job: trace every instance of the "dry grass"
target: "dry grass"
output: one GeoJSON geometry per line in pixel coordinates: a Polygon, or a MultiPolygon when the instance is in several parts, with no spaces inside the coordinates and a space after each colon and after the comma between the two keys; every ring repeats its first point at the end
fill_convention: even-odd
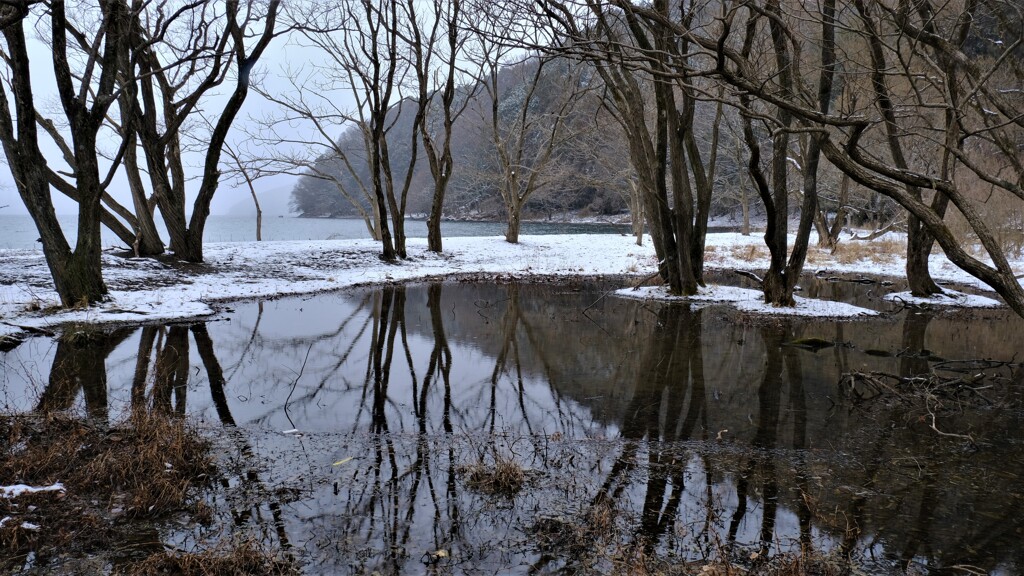
{"type": "Polygon", "coordinates": [[[63,482],[69,496],[98,497],[111,501],[118,499],[127,515],[152,517],[183,508],[186,490],[197,482],[204,480],[213,469],[208,442],[181,420],[146,414],[137,415],[124,423],[108,428],[63,415],[53,414],[42,416],[25,415],[4,418],[0,431],[3,459],[0,463],[0,477],[31,485],[41,485],[63,482]]]}
{"type": "Polygon", "coordinates": [[[578,516],[539,516],[527,530],[540,549],[557,553],[577,561],[584,557],[608,555],[610,563],[618,565],[636,565],[636,562],[624,562],[623,558],[628,554],[614,551],[616,547],[611,545],[619,532],[617,526],[618,512],[611,499],[601,498],[578,516]]]}
{"type": "Polygon", "coordinates": [[[639,545],[633,545],[623,551],[619,551],[613,561],[617,574],[627,574],[631,576],[770,576],[862,576],[867,574],[838,555],[816,551],[780,553],[769,557],[752,554],[743,559],[731,558],[727,550],[719,550],[714,557],[707,560],[682,563],[669,562],[649,554],[639,545]]]}
{"type": "Polygon", "coordinates": [[[131,521],[138,518],[157,518],[176,511],[193,511],[198,507],[189,498],[190,488],[206,481],[213,469],[208,443],[193,429],[180,420],[141,413],[120,424],[108,426],[59,414],[0,415],[0,477],[4,482],[43,486],[62,482],[65,492],[43,492],[0,500],[0,517],[12,518],[0,529],[0,557],[16,558],[30,552],[42,558],[108,548],[123,533],[131,531],[131,521]],[[38,530],[24,529],[24,523],[40,526],[38,530]]]}
{"type": "Polygon", "coordinates": [[[460,467],[460,471],[465,477],[465,483],[469,489],[486,494],[513,497],[526,485],[527,477],[526,471],[514,459],[501,456],[495,456],[493,464],[488,464],[482,461],[460,467]]]}
{"type": "Polygon", "coordinates": [[[888,239],[877,239],[870,241],[843,241],[838,244],[832,257],[841,263],[846,264],[863,261],[880,262],[890,261],[895,258],[904,258],[906,251],[906,242],[888,239]]]}
{"type": "Polygon", "coordinates": [[[118,573],[128,576],[144,576],[166,574],[186,576],[231,576],[270,575],[279,576],[299,574],[292,562],[266,550],[255,541],[248,539],[220,543],[210,549],[193,553],[167,552],[152,555],[144,560],[131,564],[118,573]]]}
{"type": "Polygon", "coordinates": [[[766,262],[770,259],[770,254],[766,246],[753,244],[752,245],[736,246],[731,248],[732,253],[732,257],[738,260],[754,263],[761,263],[766,262]]]}
{"type": "MultiPolygon", "coordinates": [[[[826,266],[830,263],[837,262],[844,264],[866,261],[881,263],[904,258],[906,250],[906,242],[890,239],[877,239],[869,241],[845,240],[839,243],[834,251],[814,245],[809,246],[806,260],[809,265],[826,266]]],[[[720,253],[727,249],[732,259],[758,265],[766,265],[771,258],[766,246],[759,244],[746,245],[727,247],[709,246],[705,252],[705,259],[710,262],[721,260],[720,253]]]]}

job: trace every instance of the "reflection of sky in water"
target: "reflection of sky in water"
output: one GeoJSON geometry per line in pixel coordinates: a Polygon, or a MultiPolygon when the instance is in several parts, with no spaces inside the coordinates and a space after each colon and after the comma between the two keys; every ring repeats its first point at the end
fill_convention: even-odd
{"type": "MultiPolygon", "coordinates": [[[[227,382],[225,391],[231,413],[239,425],[310,431],[369,431],[374,383],[372,345],[375,335],[392,325],[375,325],[375,309],[380,313],[380,297],[367,292],[274,300],[258,304],[253,302],[233,304],[223,320],[206,324],[227,382]]],[[[481,351],[473,336],[450,341],[451,424],[455,430],[514,430],[526,433],[607,434],[605,427],[592,425],[585,409],[572,402],[560,403],[557,392],[537,374],[516,372],[515,354],[533,354],[526,342],[516,345],[495,377],[496,358],[481,351]]],[[[418,432],[416,409],[435,345],[429,314],[417,309],[426,307],[426,289],[410,288],[406,306],[417,311],[407,314],[404,334],[400,323],[395,335],[387,386],[386,418],[391,432],[418,432]]],[[[31,339],[5,358],[9,404],[16,409],[31,409],[46,380],[56,346],[50,339],[31,339]]],[[[128,406],[141,333],[139,329],[109,354],[106,362],[110,409],[116,413],[128,406]]],[[[201,420],[215,423],[219,420],[210,396],[207,374],[191,336],[189,341],[190,369],[187,396],[187,412],[201,420]]],[[[439,420],[445,392],[441,380],[434,374],[424,405],[429,431],[443,431],[439,420]]],[[[486,325],[493,329],[479,338],[498,339],[505,298],[498,296],[496,305],[484,309],[495,318],[486,325]]],[[[476,305],[459,314],[478,314],[476,305]]]]}
{"type": "MultiPolygon", "coordinates": [[[[578,515],[605,491],[624,515],[623,533],[658,531],[657,550],[690,559],[711,505],[715,535],[751,545],[769,524],[772,539],[788,546],[804,533],[826,549],[839,545],[849,521],[862,528],[853,540],[895,560],[903,555],[948,565],[962,560],[993,569],[1018,565],[1022,499],[1020,485],[1022,425],[1020,412],[970,409],[939,420],[943,430],[969,432],[982,443],[976,453],[932,433],[914,405],[851,404],[838,384],[841,373],[856,370],[898,374],[935,368],[921,351],[950,360],[975,358],[1014,359],[1021,323],[1006,312],[982,312],[979,318],[906,314],[869,322],[779,321],[753,322],[724,308],[666,308],[608,297],[597,289],[447,284],[433,290],[424,285],[237,304],[206,326],[221,373],[228,412],[247,434],[272,486],[295,481],[311,493],[286,506],[285,524],[294,541],[313,551],[320,536],[347,541],[345,553],[379,555],[365,566],[387,566],[385,546],[399,528],[409,535],[401,547],[454,546],[466,557],[497,566],[522,561],[513,545],[531,546],[523,529],[543,513],[578,515]],[[457,468],[495,449],[544,474],[517,498],[514,511],[464,488],[457,468]],[[840,344],[812,353],[793,344],[810,337],[840,344]],[[675,505],[671,529],[651,522],[650,513],[665,515],[675,505]],[[482,550],[504,537],[512,543],[505,550],[482,550]],[[292,427],[308,434],[301,439],[280,435],[292,427]],[[330,463],[351,456],[352,464],[335,469],[330,463]],[[450,360],[447,388],[441,369],[450,360]],[[411,516],[389,508],[395,502],[411,516]]],[[[50,380],[48,372],[58,352],[99,353],[47,338],[33,338],[3,356],[2,390],[7,408],[32,409],[50,380]]],[[[106,356],[107,412],[114,418],[130,405],[143,329],[135,329],[106,356]]],[[[184,405],[188,415],[219,428],[224,407],[217,404],[195,332],[187,334],[189,361],[184,405]]],[[[151,352],[145,380],[147,404],[153,403],[157,364],[151,352]]],[[[314,557],[313,564],[338,569],[336,555],[314,557]]],[[[180,326],[147,332],[163,342],[180,326]]],[[[75,406],[85,412],[84,395],[73,387],[75,406]]]]}

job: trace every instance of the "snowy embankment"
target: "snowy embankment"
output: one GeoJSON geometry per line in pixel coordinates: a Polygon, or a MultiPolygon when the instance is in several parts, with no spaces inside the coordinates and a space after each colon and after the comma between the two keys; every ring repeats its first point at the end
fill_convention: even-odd
{"type": "MultiPolygon", "coordinates": [[[[208,244],[205,249],[206,263],[197,265],[104,255],[104,276],[111,294],[108,303],[79,310],[55,310],[58,300],[40,251],[0,250],[0,336],[33,329],[44,330],[66,323],[135,322],[198,317],[214,313],[213,304],[240,299],[314,293],[358,285],[472,274],[508,278],[525,278],[541,276],[648,275],[655,271],[657,262],[649,238],[641,248],[631,237],[616,235],[558,235],[523,237],[519,245],[509,244],[499,237],[446,239],[444,254],[427,252],[425,239],[408,239],[408,259],[392,265],[379,260],[379,244],[369,240],[330,240],[318,241],[208,244]]],[[[768,256],[759,235],[710,234],[707,241],[707,269],[762,270],[768,256]]],[[[865,257],[834,255],[812,249],[805,271],[902,276],[902,252],[895,243],[884,248],[891,253],[865,252],[865,257]]],[[[763,308],[757,291],[710,291],[703,293],[703,299],[731,303],[744,310],[779,313],[785,310],[763,308]]],[[[846,316],[871,312],[850,307],[801,299],[794,313],[833,316],[846,316]]],[[[951,265],[943,256],[933,256],[932,270],[936,278],[978,285],[973,279],[951,265]]],[[[656,292],[646,292],[644,297],[657,297],[656,292]]]]}

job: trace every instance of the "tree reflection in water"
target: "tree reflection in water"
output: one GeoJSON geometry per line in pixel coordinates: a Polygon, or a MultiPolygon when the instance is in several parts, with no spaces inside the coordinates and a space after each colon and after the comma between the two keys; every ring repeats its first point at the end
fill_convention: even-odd
{"type": "Polygon", "coordinates": [[[48,384],[39,397],[37,409],[43,412],[68,410],[72,407],[80,391],[84,396],[86,411],[89,416],[100,421],[105,421],[109,418],[106,360],[109,355],[134,332],[134,328],[121,328],[109,332],[98,330],[68,330],[59,337],[49,374],[48,384]]]}
{"type": "MultiPolygon", "coordinates": [[[[969,358],[961,334],[983,342],[991,357],[1013,359],[1015,319],[973,324],[930,314],[909,314],[864,325],[798,320],[755,321],[722,309],[604,299],[596,292],[513,284],[489,286],[432,283],[249,305],[229,321],[68,335],[57,342],[46,387],[36,406],[42,410],[68,409],[82,396],[89,415],[103,419],[120,409],[112,398],[126,398],[132,408],[195,415],[224,427],[223,440],[234,452],[214,502],[236,530],[251,530],[291,551],[312,572],[404,574],[436,561],[455,571],[609,571],[631,557],[695,561],[817,550],[860,561],[869,553],[885,559],[870,569],[968,564],[986,570],[1023,564],[1017,541],[1022,530],[1020,423],[1016,412],[993,407],[944,417],[940,425],[986,440],[972,452],[934,434],[905,406],[884,400],[851,405],[836,386],[846,370],[875,370],[907,376],[935,370],[937,358],[969,358]],[[466,481],[466,465],[511,459],[528,473],[525,487],[511,495],[483,494],[466,481]],[[815,352],[793,344],[810,337],[837,344],[815,352]],[[586,547],[573,542],[572,534],[586,535],[586,547]],[[287,428],[300,428],[304,436],[280,434],[287,428]]],[[[1009,365],[1006,379],[1024,379],[1018,365],[1009,365]]]]}

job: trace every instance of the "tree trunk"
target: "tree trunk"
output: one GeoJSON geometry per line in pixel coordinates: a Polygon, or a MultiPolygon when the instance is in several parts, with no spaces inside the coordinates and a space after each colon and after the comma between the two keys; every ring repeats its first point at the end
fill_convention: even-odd
{"type": "MultiPolygon", "coordinates": [[[[7,60],[12,72],[10,82],[15,104],[15,113],[9,108],[7,91],[0,87],[0,136],[18,191],[36,226],[42,241],[44,255],[62,305],[67,306],[101,301],[107,292],[101,275],[100,228],[100,193],[97,173],[91,175],[97,186],[83,186],[79,215],[79,240],[73,253],[58,222],[50,196],[50,189],[46,172],[46,161],[39,148],[29,62],[22,20],[5,27],[2,32],[7,44],[7,60]]],[[[83,134],[84,142],[76,142],[75,154],[84,150],[93,156],[93,166],[83,165],[78,168],[83,173],[95,167],[95,145],[90,147],[89,142],[96,143],[94,133],[83,134]]],[[[59,27],[63,11],[54,10],[53,17],[59,27]]],[[[67,93],[68,75],[62,75],[63,95],[67,93]]],[[[54,53],[53,58],[56,63],[61,54],[54,53]]]]}
{"type": "Polygon", "coordinates": [[[770,268],[766,274],[763,283],[763,290],[765,302],[773,306],[784,307],[791,307],[795,306],[795,300],[793,296],[793,289],[788,288],[788,283],[781,269],[775,268],[770,268]]]}
{"type": "Polygon", "coordinates": [[[256,212],[256,241],[262,241],[262,211],[254,185],[254,184],[248,173],[242,168],[239,162],[239,167],[241,168],[243,177],[246,182],[255,206],[256,212]]]}
{"type": "Polygon", "coordinates": [[[199,263],[203,262],[204,257],[202,237],[204,232],[205,224],[205,219],[204,217],[198,226],[194,225],[187,229],[184,237],[174,251],[176,256],[180,259],[186,262],[199,263]]]}
{"type": "Polygon", "coordinates": [[[632,233],[635,237],[637,246],[643,246],[643,240],[645,213],[639,187],[633,180],[629,181],[630,186],[629,203],[632,233]]]}
{"type": "MultiPolygon", "coordinates": [[[[765,301],[774,306],[795,306],[793,293],[806,259],[810,234],[817,211],[818,169],[824,135],[812,134],[808,151],[802,167],[804,192],[800,210],[800,219],[793,247],[787,258],[789,129],[793,121],[792,113],[780,106],[777,117],[779,127],[773,136],[771,205],[765,238],[771,255],[771,263],[764,281],[765,301]]],[[[834,30],[835,0],[825,0],[822,10],[822,43],[820,57],[820,74],[818,88],[818,110],[827,114],[830,106],[835,65],[834,30]]],[[[781,20],[781,0],[769,0],[765,10],[775,16],[769,22],[780,86],[784,97],[790,97],[794,92],[792,62],[781,20]]]]}
{"type": "Polygon", "coordinates": [[[508,221],[505,238],[508,243],[518,244],[521,227],[520,205],[514,203],[507,205],[508,215],[508,221]]]}
{"type": "Polygon", "coordinates": [[[435,188],[430,211],[427,222],[428,234],[428,250],[432,252],[441,253],[442,249],[441,221],[445,192],[445,187],[435,183],[435,188]]]}
{"type": "Polygon", "coordinates": [[[741,208],[742,214],[741,235],[745,236],[749,236],[751,231],[750,226],[750,222],[749,199],[746,188],[744,185],[741,189],[741,208]]]}
{"type": "MultiPolygon", "coordinates": [[[[380,238],[382,245],[382,252],[380,258],[387,262],[396,262],[398,257],[392,238],[387,220],[386,210],[380,209],[378,212],[378,227],[380,234],[380,238]]],[[[382,192],[379,187],[375,186],[378,205],[383,208],[385,200],[382,192]]]]}
{"type": "Polygon", "coordinates": [[[395,249],[397,256],[403,259],[407,258],[406,241],[406,236],[404,226],[404,213],[399,213],[398,216],[392,215],[394,231],[394,239],[395,249]]]}
{"type": "Polygon", "coordinates": [[[376,205],[382,248],[381,259],[387,262],[397,262],[398,256],[389,226],[387,213],[397,209],[393,201],[393,195],[389,194],[390,198],[385,198],[385,183],[382,175],[386,166],[382,160],[380,146],[386,135],[383,130],[382,125],[384,119],[380,117],[374,130],[372,157],[370,163],[374,193],[377,200],[376,205]]]}
{"type": "Polygon", "coordinates": [[[372,221],[368,223],[371,236],[375,241],[381,242],[383,238],[381,224],[381,215],[379,205],[376,201],[372,201],[372,221]]]}
{"type": "Polygon", "coordinates": [[[657,195],[649,200],[647,211],[652,215],[651,227],[659,227],[663,254],[659,263],[662,279],[668,283],[670,292],[674,294],[683,294],[683,284],[681,272],[679,266],[679,251],[685,248],[679,246],[675,234],[673,218],[669,206],[667,184],[669,135],[666,107],[668,103],[658,96],[660,91],[656,89],[655,93],[657,101],[655,151],[657,177],[654,191],[657,195]]]}
{"type": "Polygon", "coordinates": [[[835,215],[830,225],[826,211],[820,208],[814,224],[819,234],[818,247],[828,248],[834,252],[837,247],[840,235],[847,217],[846,210],[849,194],[850,176],[844,173],[841,178],[839,200],[835,215]]]}
{"type": "Polygon", "coordinates": [[[934,240],[920,221],[912,215],[908,217],[907,259],[905,268],[909,291],[916,296],[926,297],[943,292],[931,277],[929,267],[929,259],[934,240]]]}
{"type": "MultiPolygon", "coordinates": [[[[160,135],[151,129],[140,139],[145,157],[153,194],[168,234],[168,249],[178,257],[186,260],[188,242],[187,238],[188,230],[185,213],[183,182],[171,180],[171,174],[184,176],[178,165],[180,159],[173,155],[165,161],[165,146],[161,142],[160,135]]],[[[170,150],[170,144],[166,148],[170,150]]]]}
{"type": "MultiPolygon", "coordinates": [[[[664,210],[671,215],[666,221],[665,236],[674,236],[676,245],[675,255],[678,279],[678,283],[671,286],[673,293],[687,296],[696,295],[698,285],[692,260],[694,236],[694,196],[687,168],[684,141],[686,131],[692,129],[693,113],[693,102],[683,94],[682,111],[677,105],[677,97],[673,82],[669,78],[656,76],[654,80],[654,92],[657,116],[658,146],[659,174],[660,179],[670,178],[672,188],[673,210],[669,211],[667,201],[664,210]]],[[[654,45],[659,52],[669,53],[675,49],[675,40],[667,29],[659,28],[655,34],[654,45]]],[[[655,10],[667,17],[669,12],[666,0],[658,0],[653,5],[655,10]]],[[[655,72],[667,72],[659,64],[655,72]]]]}
{"type": "Polygon", "coordinates": [[[66,259],[58,266],[59,272],[54,270],[54,282],[63,306],[68,307],[80,306],[100,302],[107,296],[107,289],[102,277],[100,252],[98,248],[83,249],[79,247],[66,259]]]}
{"type": "Polygon", "coordinates": [[[138,164],[136,145],[137,135],[129,134],[129,142],[126,147],[124,162],[136,216],[135,239],[132,245],[133,250],[136,256],[155,256],[163,253],[165,248],[159,236],[140,175],[138,164]]]}

